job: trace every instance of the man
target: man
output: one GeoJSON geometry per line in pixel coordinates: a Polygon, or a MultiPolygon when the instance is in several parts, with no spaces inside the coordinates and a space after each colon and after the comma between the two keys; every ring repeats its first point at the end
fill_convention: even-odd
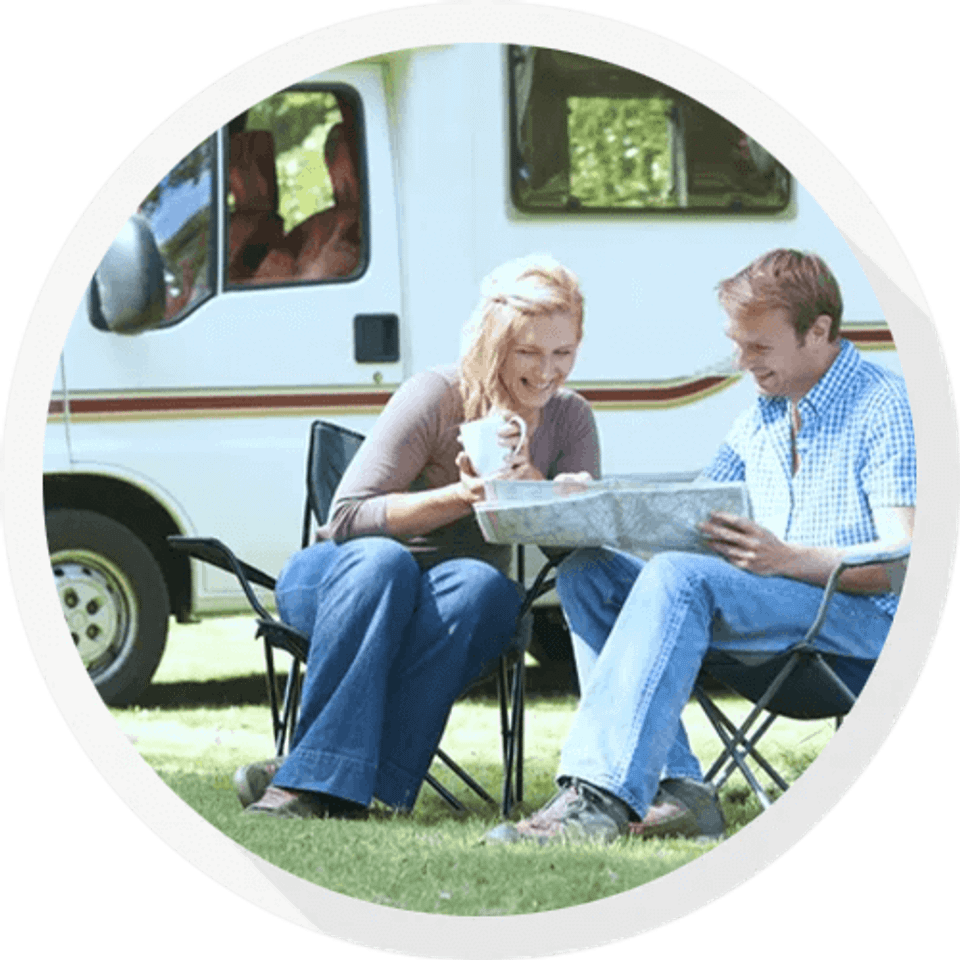
{"type": "MultiPolygon", "coordinates": [[[[800,640],[814,619],[827,578],[838,562],[858,545],[903,543],[912,536],[916,481],[913,429],[903,379],[863,360],[852,345],[838,336],[843,301],[835,278],[819,257],[776,249],[719,285],[719,299],[728,317],[725,332],[734,344],[739,367],[753,376],[759,397],[738,419],[703,476],[718,481],[746,481],[755,519],[715,513],[700,529],[715,554],[662,553],[645,563],[633,556],[604,549],[578,550],[560,565],[557,587],[574,642],[583,698],[561,755],[557,796],[529,820],[498,826],[486,836],[489,843],[556,839],[610,841],[630,831],[651,835],[679,832],[714,839],[722,837],[725,824],[714,792],[702,782],[700,765],[690,749],[680,717],[709,646],[724,646],[711,629],[717,617],[758,650],[778,650],[800,640]]],[[[816,644],[824,651],[867,659],[877,658],[898,603],[882,566],[846,570],[816,644]]]]}

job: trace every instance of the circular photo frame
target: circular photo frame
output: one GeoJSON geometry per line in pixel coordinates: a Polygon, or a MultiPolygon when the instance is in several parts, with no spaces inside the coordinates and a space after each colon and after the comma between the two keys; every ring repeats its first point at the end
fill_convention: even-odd
{"type": "Polygon", "coordinates": [[[750,879],[798,842],[848,790],[883,743],[912,692],[933,641],[950,582],[960,504],[956,418],[940,342],[918,284],[893,236],[855,182],[811,135],[771,101],[717,63],[635,27],[578,13],[545,8],[479,3],[470,5],[416,7],[331,26],[266,53],[209,87],[158,128],[115,173],[79,221],[51,269],[28,325],[12,379],[6,430],[6,529],[14,596],[49,692],[77,740],[116,793],[159,838],[223,887],[282,918],[353,944],[415,955],[463,957],[533,956],[587,949],[648,932],[687,915],[750,879]],[[756,132],[814,196],[844,236],[871,285],[895,338],[916,421],[921,498],[908,581],[881,660],[849,720],[800,781],[763,815],[763,829],[746,828],[708,854],[643,887],[567,910],[494,918],[425,916],[344,897],[279,870],[226,838],[160,784],[112,720],[76,659],[62,657],[63,644],[49,642],[65,629],[49,580],[41,486],[42,436],[57,359],[76,306],[103,252],[142,197],[191,147],[243,109],[304,76],[388,50],[463,42],[527,43],[569,50],[650,74],[756,132]]]}

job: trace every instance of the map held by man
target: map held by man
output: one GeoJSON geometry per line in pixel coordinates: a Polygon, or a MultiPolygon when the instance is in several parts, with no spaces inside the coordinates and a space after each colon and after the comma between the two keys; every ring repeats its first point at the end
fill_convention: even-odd
{"type": "Polygon", "coordinates": [[[697,480],[683,482],[658,480],[640,475],[624,475],[569,487],[549,481],[489,480],[485,485],[486,499],[473,506],[483,535],[489,542],[505,544],[520,543],[552,547],[608,546],[643,555],[669,550],[709,553],[697,526],[716,510],[751,518],[751,511],[746,484],[738,482],[724,483],[697,480]]]}

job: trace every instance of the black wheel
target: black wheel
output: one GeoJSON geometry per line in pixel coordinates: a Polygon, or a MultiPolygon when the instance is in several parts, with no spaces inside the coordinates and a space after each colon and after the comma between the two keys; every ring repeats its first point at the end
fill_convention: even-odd
{"type": "Polygon", "coordinates": [[[46,526],[51,565],[63,612],[81,659],[105,703],[118,706],[132,703],[149,684],[165,648],[170,610],[168,594],[160,567],[144,543],[122,524],[100,514],[87,510],[57,509],[46,513],[46,526]]]}

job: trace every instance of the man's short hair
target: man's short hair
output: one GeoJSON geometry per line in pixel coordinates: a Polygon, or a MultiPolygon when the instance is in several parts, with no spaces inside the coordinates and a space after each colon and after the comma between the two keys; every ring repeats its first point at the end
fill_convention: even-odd
{"type": "Polygon", "coordinates": [[[730,316],[752,316],[771,309],[784,308],[793,324],[799,342],[803,342],[807,332],[820,314],[831,317],[829,341],[835,340],[839,332],[843,306],[838,282],[824,261],[818,255],[787,249],[777,249],[761,256],[731,278],[722,281],[717,285],[720,303],[730,316]]]}

